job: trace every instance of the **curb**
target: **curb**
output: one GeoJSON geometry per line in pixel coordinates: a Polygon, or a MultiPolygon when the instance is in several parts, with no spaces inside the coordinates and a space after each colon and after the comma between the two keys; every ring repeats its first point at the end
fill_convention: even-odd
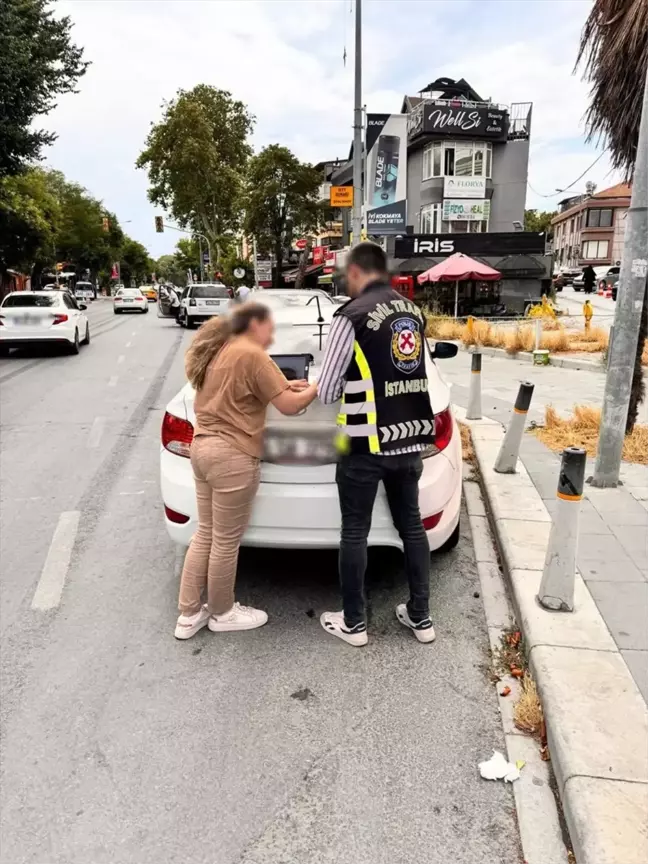
{"type": "Polygon", "coordinates": [[[497,475],[492,468],[503,438],[502,426],[492,421],[464,421],[470,426],[488,515],[496,540],[518,620],[528,646],[530,666],[543,702],[552,761],[577,861],[581,864],[644,864],[648,859],[648,709],[580,574],[576,576],[574,613],[552,613],[541,608],[536,602],[552,520],[524,465],[518,461],[518,474],[497,475]]]}
{"type": "MultiPolygon", "coordinates": [[[[602,362],[598,361],[582,360],[578,358],[562,357],[557,357],[549,354],[549,365],[564,368],[603,373],[606,373],[606,367],[602,362]]],[[[480,346],[479,349],[481,354],[488,356],[503,357],[507,359],[518,360],[533,364],[533,354],[529,352],[519,352],[515,354],[511,354],[504,349],[485,346],[480,346]]],[[[466,346],[461,343],[455,342],[458,346],[460,350],[470,352],[474,351],[474,346],[466,346]]]]}
{"type": "MultiPolygon", "coordinates": [[[[495,688],[504,732],[507,758],[513,763],[522,759],[525,763],[519,779],[512,784],[523,856],[526,864],[566,864],[568,859],[554,796],[550,766],[541,759],[539,747],[536,740],[517,729],[513,717],[513,709],[522,689],[518,680],[510,676],[503,676],[495,688]],[[511,693],[505,697],[500,695],[503,686],[509,686],[511,693]]],[[[509,600],[504,578],[497,560],[486,512],[477,478],[464,477],[463,491],[474,547],[491,651],[499,649],[504,632],[514,625],[515,619],[509,600]]]]}

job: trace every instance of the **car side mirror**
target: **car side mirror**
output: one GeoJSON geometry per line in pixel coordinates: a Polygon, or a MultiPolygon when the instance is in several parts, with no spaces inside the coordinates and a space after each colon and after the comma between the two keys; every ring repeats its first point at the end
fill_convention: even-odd
{"type": "Polygon", "coordinates": [[[437,360],[450,359],[456,356],[458,352],[458,347],[455,343],[441,341],[436,343],[432,351],[432,355],[433,359],[437,360]]]}
{"type": "Polygon", "coordinates": [[[87,304],[83,303],[78,303],[78,309],[82,311],[87,310],[87,304]]]}

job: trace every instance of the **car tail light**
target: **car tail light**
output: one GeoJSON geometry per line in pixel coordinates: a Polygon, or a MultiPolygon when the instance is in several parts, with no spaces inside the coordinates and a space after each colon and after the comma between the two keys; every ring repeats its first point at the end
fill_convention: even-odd
{"type": "Polygon", "coordinates": [[[166,412],[163,420],[161,432],[161,439],[163,447],[174,454],[185,457],[189,457],[190,453],[190,447],[194,434],[194,429],[191,423],[188,421],[166,412]]]}
{"type": "Polygon", "coordinates": [[[436,415],[434,419],[435,425],[435,442],[428,447],[422,453],[423,458],[427,458],[436,454],[446,449],[450,442],[453,432],[453,420],[451,410],[449,407],[436,415]]]}
{"type": "Polygon", "coordinates": [[[165,504],[164,508],[167,519],[172,522],[178,524],[186,524],[189,520],[190,516],[178,512],[173,510],[166,505],[165,504]]]}
{"type": "Polygon", "coordinates": [[[431,530],[436,527],[440,520],[443,514],[443,511],[439,512],[439,513],[423,518],[422,522],[425,529],[427,531],[431,530]]]}
{"type": "Polygon", "coordinates": [[[68,321],[68,315],[66,314],[55,314],[53,318],[52,324],[54,325],[66,322],[68,321]]]}

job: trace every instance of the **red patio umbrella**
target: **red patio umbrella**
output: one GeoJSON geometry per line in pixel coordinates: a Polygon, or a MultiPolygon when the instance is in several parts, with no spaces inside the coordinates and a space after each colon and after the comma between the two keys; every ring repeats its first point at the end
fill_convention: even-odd
{"type": "Polygon", "coordinates": [[[495,281],[501,279],[501,273],[495,269],[472,258],[462,253],[455,253],[440,263],[420,274],[417,278],[419,285],[428,282],[455,281],[455,317],[457,317],[458,305],[458,286],[460,281],[470,280],[495,281]]]}

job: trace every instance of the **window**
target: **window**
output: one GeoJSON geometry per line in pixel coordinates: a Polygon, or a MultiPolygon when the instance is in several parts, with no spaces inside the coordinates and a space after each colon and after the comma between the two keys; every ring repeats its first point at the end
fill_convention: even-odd
{"type": "Polygon", "coordinates": [[[428,234],[439,233],[442,231],[441,222],[442,204],[432,204],[422,207],[420,215],[420,233],[428,234]]]}
{"type": "Polygon", "coordinates": [[[228,298],[229,294],[225,285],[201,285],[194,287],[192,295],[193,297],[202,299],[207,298],[228,298]]]}
{"type": "Polygon", "coordinates": [[[29,292],[21,292],[7,295],[1,305],[5,308],[10,307],[45,308],[55,306],[59,304],[59,295],[52,295],[48,296],[29,292]]]}
{"type": "Polygon", "coordinates": [[[593,240],[584,242],[582,249],[582,258],[585,260],[590,260],[603,259],[608,257],[608,250],[609,244],[607,240],[593,240]]]}
{"type": "Polygon", "coordinates": [[[445,221],[441,222],[441,233],[483,233],[488,231],[488,220],[474,221],[461,221],[445,221]]]}
{"type": "Polygon", "coordinates": [[[425,148],[423,156],[423,180],[439,177],[454,176],[484,176],[491,179],[492,173],[492,144],[484,142],[434,142],[425,148]]]}
{"type": "Polygon", "coordinates": [[[607,228],[612,227],[613,221],[613,213],[612,209],[589,209],[587,212],[587,227],[598,228],[607,228]]]}

